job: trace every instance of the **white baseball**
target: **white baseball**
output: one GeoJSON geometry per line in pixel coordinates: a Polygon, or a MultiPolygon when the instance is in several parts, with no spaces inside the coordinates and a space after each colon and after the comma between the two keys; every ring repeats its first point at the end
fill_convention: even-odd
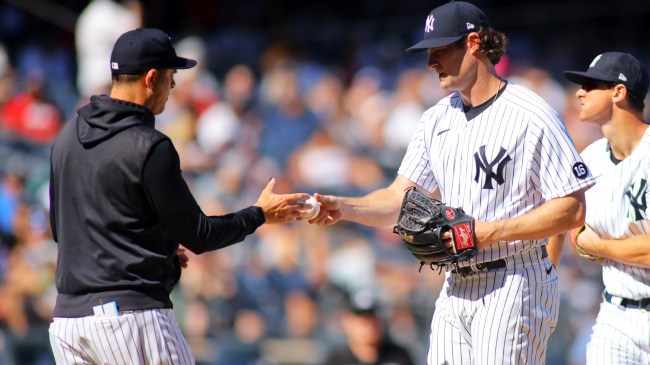
{"type": "Polygon", "coordinates": [[[305,201],[305,204],[310,206],[310,210],[304,213],[301,217],[306,220],[309,220],[314,218],[319,214],[320,210],[320,204],[312,195],[310,198],[305,201]]]}

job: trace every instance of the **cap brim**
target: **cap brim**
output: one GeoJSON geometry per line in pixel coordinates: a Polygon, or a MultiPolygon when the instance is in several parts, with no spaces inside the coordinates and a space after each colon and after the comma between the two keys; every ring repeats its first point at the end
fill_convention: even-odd
{"type": "Polygon", "coordinates": [[[170,68],[179,69],[189,69],[194,67],[197,65],[197,61],[192,59],[189,59],[181,57],[177,57],[174,63],[170,68]]]}
{"type": "Polygon", "coordinates": [[[356,309],[352,311],[355,315],[362,316],[374,316],[377,314],[375,309],[374,308],[372,309],[356,309]]]}
{"type": "Polygon", "coordinates": [[[406,50],[407,53],[417,53],[431,48],[435,48],[445,46],[453,43],[457,41],[463,37],[463,35],[458,36],[450,37],[441,37],[437,38],[425,39],[419,42],[406,50]]]}
{"type": "Polygon", "coordinates": [[[565,71],[563,74],[568,80],[577,84],[582,85],[585,79],[587,79],[605,82],[615,82],[618,80],[609,80],[597,77],[595,77],[588,72],[570,71],[565,71]]]}

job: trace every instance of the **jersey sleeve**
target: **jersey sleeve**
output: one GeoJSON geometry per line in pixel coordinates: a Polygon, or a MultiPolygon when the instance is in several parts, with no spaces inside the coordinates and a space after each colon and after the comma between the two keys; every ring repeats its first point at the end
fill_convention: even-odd
{"type": "Polygon", "coordinates": [[[426,128],[429,113],[425,113],[422,117],[417,125],[415,130],[409,143],[404,157],[398,170],[398,174],[432,192],[438,187],[438,183],[433,173],[429,157],[429,147],[431,144],[431,133],[427,133],[426,128]]]}
{"type": "Polygon", "coordinates": [[[532,156],[530,169],[532,182],[546,200],[565,196],[579,190],[593,186],[595,181],[587,166],[580,155],[558,116],[548,116],[548,120],[542,120],[530,124],[530,130],[527,136],[527,145],[531,148],[530,152],[532,156]]]}
{"type": "Polygon", "coordinates": [[[178,155],[170,140],[166,140],[159,143],[154,147],[145,164],[143,174],[143,181],[145,189],[151,204],[170,237],[182,244],[192,252],[198,254],[208,251],[219,249],[241,241],[264,223],[264,216],[262,210],[258,207],[252,206],[233,213],[217,216],[207,216],[203,213],[182,176],[178,155]]]}

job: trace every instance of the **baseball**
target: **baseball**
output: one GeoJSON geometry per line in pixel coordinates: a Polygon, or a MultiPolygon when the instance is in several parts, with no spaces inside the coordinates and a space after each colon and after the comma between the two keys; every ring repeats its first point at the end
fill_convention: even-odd
{"type": "Polygon", "coordinates": [[[301,217],[306,220],[309,220],[314,218],[319,214],[320,210],[320,203],[312,196],[304,202],[306,203],[304,204],[310,205],[311,209],[303,214],[301,217]]]}

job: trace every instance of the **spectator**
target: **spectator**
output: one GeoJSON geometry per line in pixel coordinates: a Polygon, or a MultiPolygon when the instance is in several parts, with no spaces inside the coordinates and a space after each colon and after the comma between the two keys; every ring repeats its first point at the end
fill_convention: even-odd
{"type": "Polygon", "coordinates": [[[78,17],[75,29],[75,46],[77,54],[78,71],[77,76],[77,87],[82,101],[93,94],[100,94],[108,92],[111,84],[110,74],[106,73],[111,52],[114,43],[121,34],[129,30],[142,26],[142,9],[140,0],[91,0],[78,17]]]}
{"type": "Polygon", "coordinates": [[[324,364],[328,365],[357,364],[370,365],[374,364],[378,365],[385,364],[408,365],[414,364],[411,356],[407,350],[393,342],[386,334],[382,317],[379,312],[380,308],[370,293],[363,291],[352,293],[348,299],[347,303],[341,314],[341,325],[345,338],[345,344],[332,350],[324,364]]]}
{"type": "Polygon", "coordinates": [[[24,141],[30,142],[39,147],[49,146],[58,133],[63,123],[62,116],[60,111],[57,106],[46,98],[44,92],[45,75],[42,69],[32,69],[26,76],[24,90],[13,96],[6,102],[2,108],[1,114],[2,128],[5,132],[11,134],[24,141]]]}
{"type": "Polygon", "coordinates": [[[260,136],[259,154],[272,160],[280,169],[284,169],[292,152],[301,145],[318,129],[320,122],[312,111],[308,109],[303,96],[304,90],[300,90],[298,70],[294,66],[282,65],[268,73],[263,81],[262,88],[263,106],[262,113],[262,128],[260,136]]]}

